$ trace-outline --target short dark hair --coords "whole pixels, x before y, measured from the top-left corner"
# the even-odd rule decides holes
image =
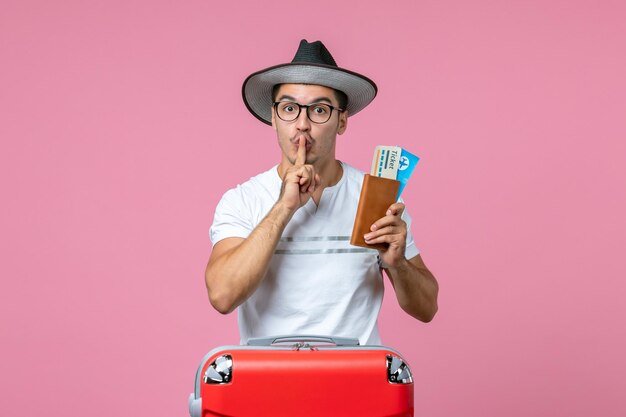
[[[345,111],[348,104],[348,99],[347,95],[343,92],[339,90],[330,88],[334,91],[335,95],[336,100],[337,98],[339,108]],[[276,97],[279,89],[282,84],[277,84],[273,86],[272,91],[272,102],[276,102]]]

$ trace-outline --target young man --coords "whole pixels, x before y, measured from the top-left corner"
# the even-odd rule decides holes
[[[366,77],[338,67],[323,43],[302,40],[293,61],[254,73],[245,80],[243,87],[244,102],[253,115],[274,128],[283,155],[278,165],[225,193],[217,207],[210,235],[214,246],[207,267],[205,277],[210,302],[220,313],[229,313],[238,307],[241,342],[245,343],[248,338],[290,334],[326,335],[358,338],[361,344],[380,344],[377,319],[383,296],[382,268],[386,271],[401,307],[410,315],[424,322],[431,321],[437,310],[438,284],[421,259],[410,232],[410,219],[402,202],[392,204],[384,217],[374,223],[365,238],[368,243],[387,243],[387,249],[381,251],[351,246],[349,242],[364,174],[335,158],[336,136],[346,132],[348,118],[368,105],[376,95],[376,85]]]

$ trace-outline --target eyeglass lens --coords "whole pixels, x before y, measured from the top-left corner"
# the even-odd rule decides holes
[[[330,119],[332,112],[332,107],[326,104],[320,103],[308,105],[302,105],[292,102],[278,102],[276,108],[278,117],[285,121],[293,121],[299,116],[302,108],[306,108],[308,119],[315,123],[325,123]]]

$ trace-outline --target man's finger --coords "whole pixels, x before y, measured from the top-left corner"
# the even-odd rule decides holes
[[[384,227],[368,233],[364,235],[364,240],[368,241],[381,236],[390,235],[396,235],[400,236],[405,234],[405,230],[397,226],[390,225],[385,227]]]
[[[386,213],[386,215],[390,215],[401,216],[406,206],[402,203],[393,203],[389,208]]]
[[[402,227],[406,227],[406,223],[399,216],[393,215],[388,215],[378,220],[373,224],[371,225],[370,230],[375,231],[390,225],[394,225]]]
[[[311,182],[311,178],[307,175],[309,174],[305,174],[301,176],[299,180],[299,184],[302,188],[304,186],[308,187]]]
[[[299,141],[299,145],[295,162],[295,165],[304,165],[306,162],[306,138],[300,136]]]
[[[306,193],[308,190],[313,180],[312,174],[310,168],[306,166],[302,166],[299,170],[300,179],[299,180],[300,189],[301,193]]]

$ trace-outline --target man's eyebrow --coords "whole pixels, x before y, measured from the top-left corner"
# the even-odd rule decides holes
[[[277,101],[288,100],[293,101],[297,100],[294,97],[286,95],[283,95],[278,98],[277,97]]]
[[[332,105],[332,102],[328,97],[324,96],[323,96],[315,98],[308,104],[323,102],[323,101],[328,102],[328,104]],[[293,97],[288,95],[282,95],[276,100],[279,101],[288,100],[294,102],[298,101]]]
[[[321,97],[316,98],[310,103],[318,103],[324,101],[325,101],[332,105],[332,101],[327,97],[323,96]]]

